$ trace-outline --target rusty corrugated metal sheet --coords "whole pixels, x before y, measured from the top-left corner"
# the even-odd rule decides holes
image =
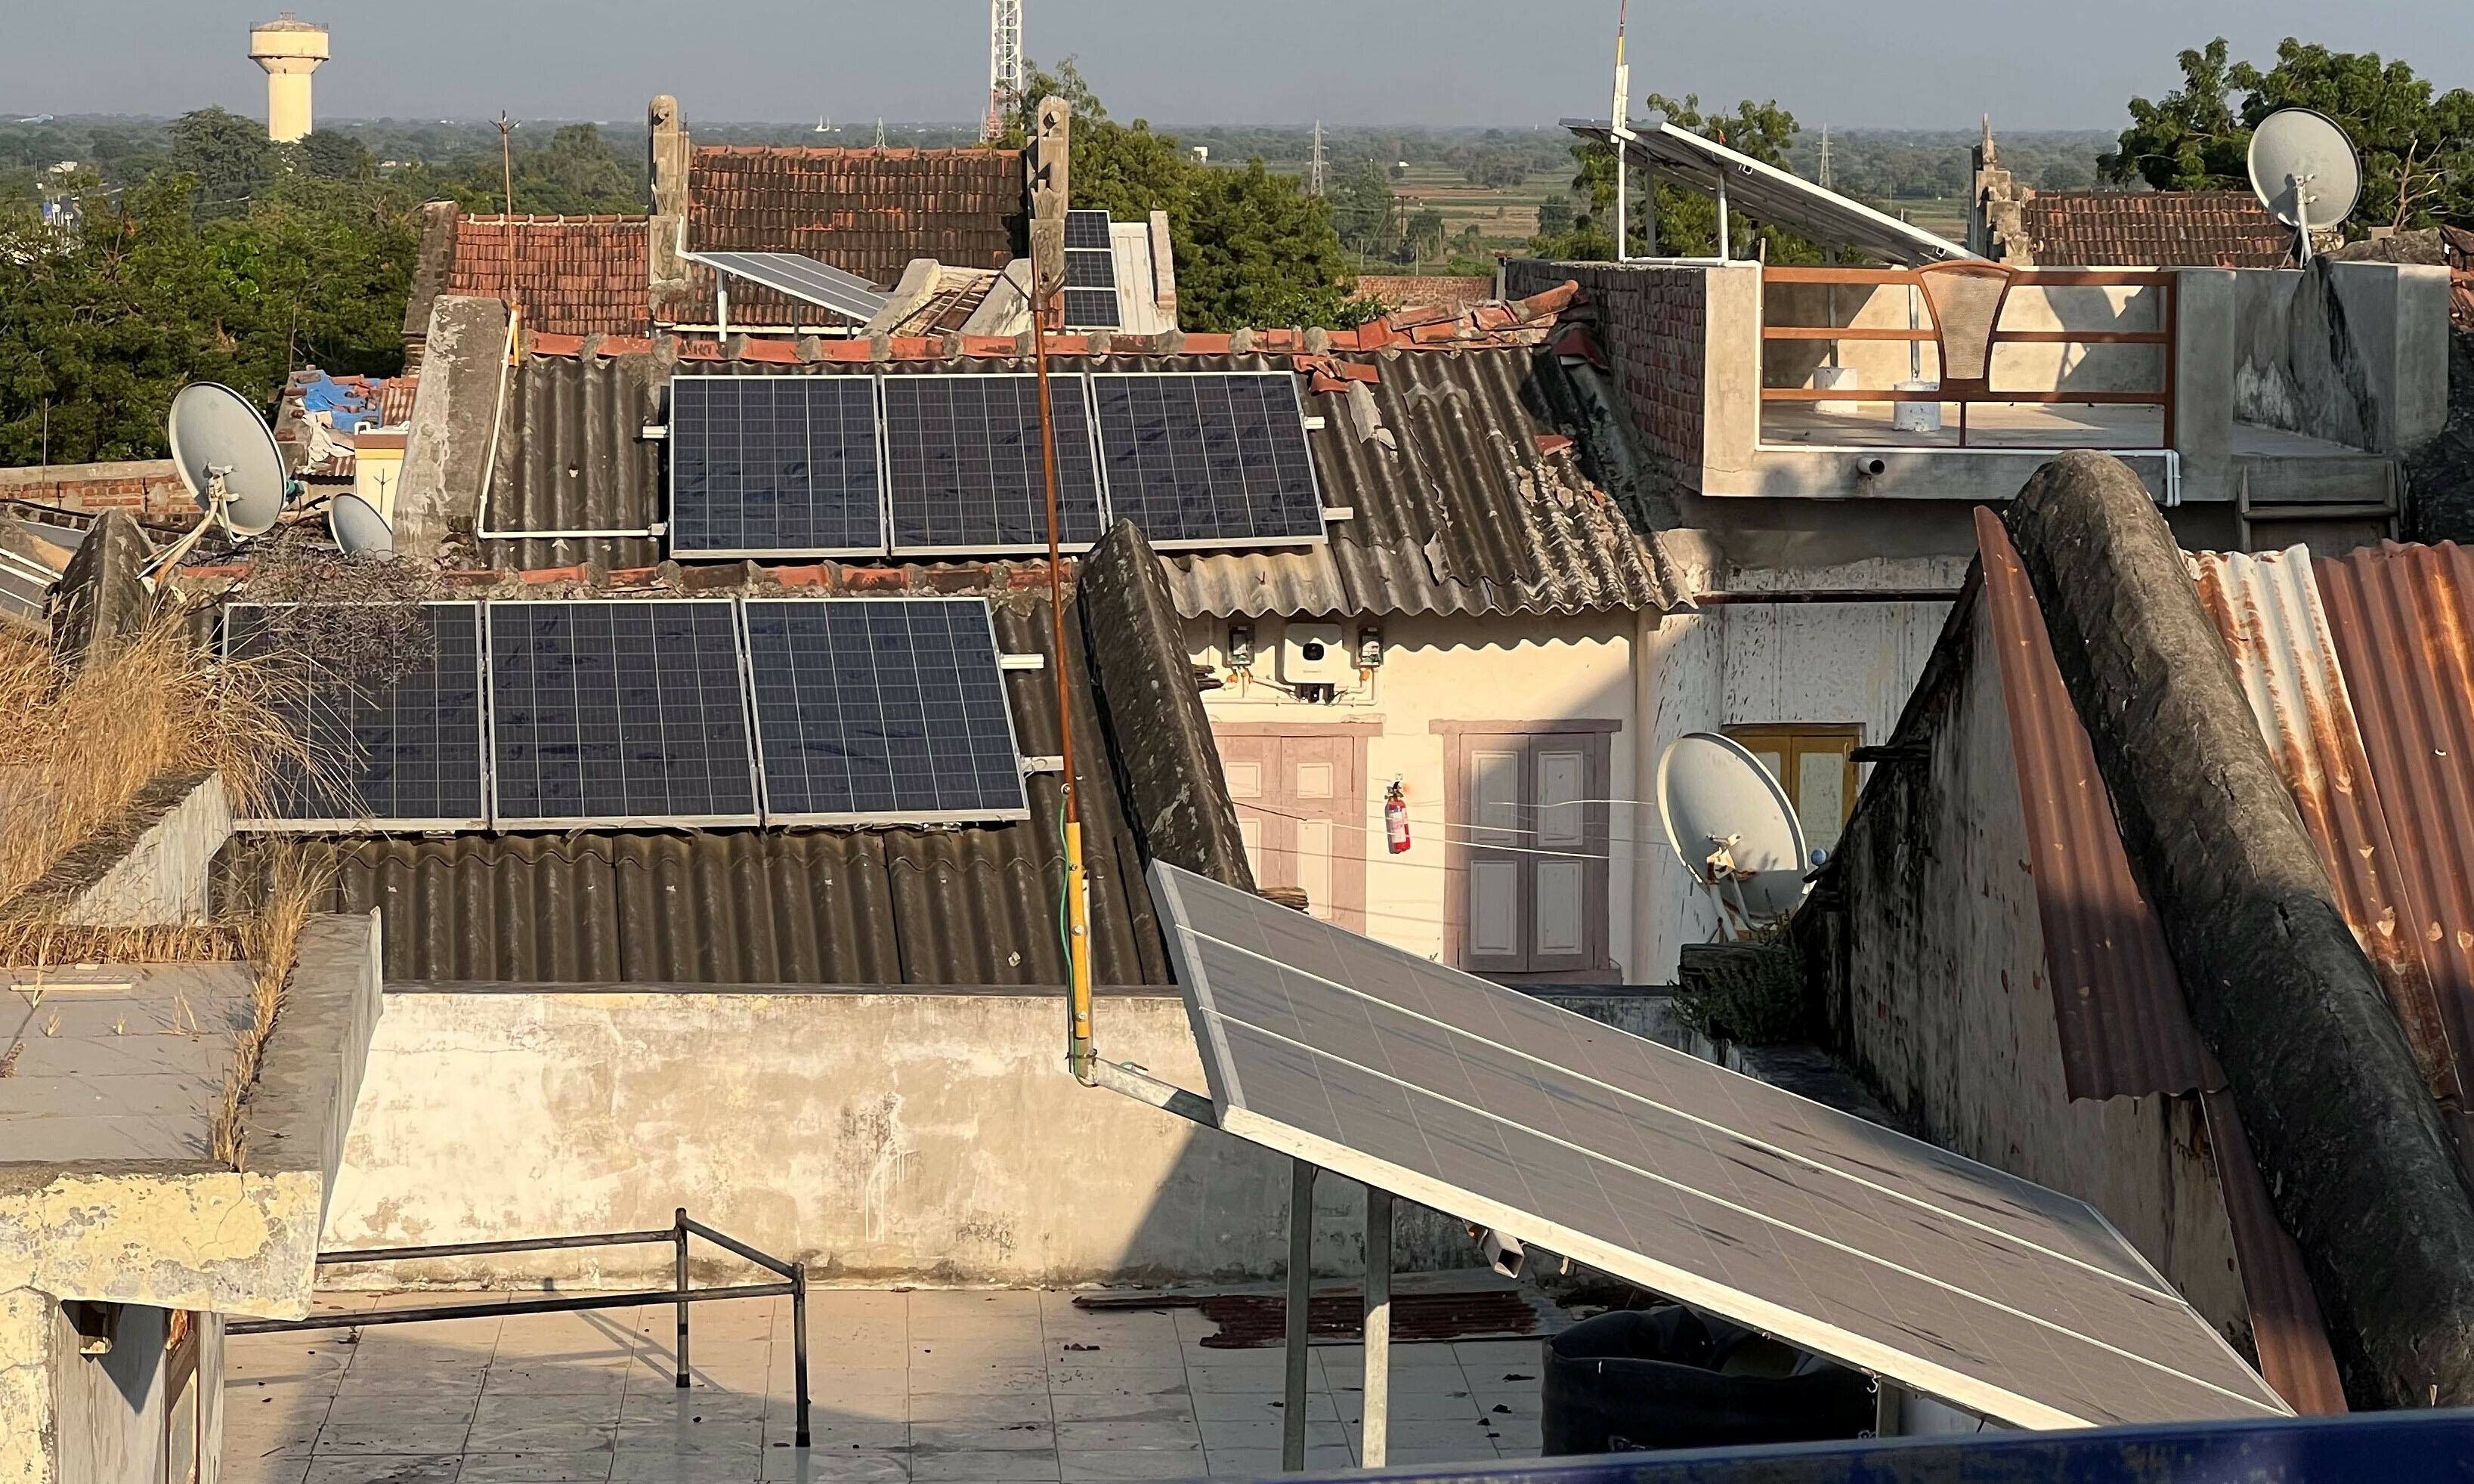
[[[1652,541],[1634,531],[1612,500],[1591,485],[1546,415],[1532,351],[1519,346],[1388,353],[1343,357],[1377,366],[1382,380],[1357,393],[1308,395],[1305,409],[1324,422],[1308,435],[1326,504],[1353,509],[1322,547],[1237,554],[1167,553],[1161,558],[1177,609],[1186,616],[1568,612],[1673,606],[1680,596]],[[514,377],[490,499],[489,528],[513,531],[647,529],[665,518],[664,443],[643,437],[643,426],[660,422],[667,378],[682,369],[700,375],[994,374],[1026,369],[1007,358],[783,365],[727,361],[678,362],[666,347],[615,357],[529,355]],[[539,538],[487,542],[493,563],[534,571],[591,562],[614,569],[651,567],[664,557],[658,538]],[[1053,358],[1053,371],[1290,371],[1287,358],[1253,354]]]
[[[1979,505],[1976,517],[1988,613],[1999,652],[2013,751],[2031,845],[2031,859],[2069,1093],[2074,1098],[2179,1094],[2217,1085],[2187,1010],[2161,926],[2129,863],[2090,742],[2060,674],[2037,597],[1999,516]]]
[[[2217,622],[2260,728],[2329,875],[2336,901],[2380,978],[2431,1089],[2452,1120],[2462,1118],[2462,1085],[2414,924],[2421,918],[2408,888],[2409,860],[2392,839],[2392,822],[2368,759],[2307,547],[2296,546],[2281,553],[2259,555],[2200,553],[2188,558],[2203,604]]]
[[[308,842],[338,870],[327,911],[382,911],[387,972],[391,980],[1058,986],[1066,972],[1055,914],[1063,885],[1056,775],[1031,778],[1032,820],[990,825],[865,831],[574,831],[562,835],[463,835],[441,839],[334,838]],[[1074,686],[1076,747],[1093,896],[1094,976],[1104,985],[1173,984],[1089,684]],[[1054,671],[1008,671],[1007,682],[1023,750],[1054,755],[1058,737]],[[1022,599],[996,607],[999,641],[1006,651],[1052,653],[1049,620],[1041,603]],[[244,835],[218,861],[227,900],[262,870],[267,839]],[[1085,676],[1079,624],[1068,624],[1074,675]]]
[[[2291,1406],[2303,1413],[2344,1411],[2342,1388],[2300,1249],[2279,1221],[2218,1067],[2197,1037],[2157,917],[2131,867],[2089,739],[2057,666],[2039,601],[2000,518],[1987,506],[1976,510],[1984,596],[2001,669],[2068,1086],[2073,1099],[2200,1093],[2262,1374]]]
[[[2306,1415],[2342,1414],[2349,1410],[2327,1336],[2326,1324],[2296,1243],[2278,1221],[2268,1190],[2228,1092],[2219,1089],[2201,1093],[2202,1106],[2251,1322],[2253,1345],[2263,1375],[2294,1411]]]
[[[2402,937],[2417,952],[2432,988],[2461,1088],[2474,1074],[2474,552],[2451,543],[2435,546],[2388,545],[2316,563],[2315,572],[2374,785],[2394,839]],[[2459,1122],[2461,1144],[2474,1131]]]

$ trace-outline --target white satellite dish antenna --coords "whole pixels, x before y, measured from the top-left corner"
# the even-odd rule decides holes
[[[156,572],[175,568],[211,526],[220,526],[234,543],[260,536],[275,526],[294,492],[281,450],[254,405],[237,392],[220,384],[201,382],[184,386],[176,397],[167,417],[168,439],[178,474],[206,517],[155,564]]]
[[[1659,798],[1669,839],[1685,866],[1719,905],[1723,927],[1730,933],[1772,927],[1792,912],[1807,891],[1806,840],[1794,810],[1780,784],[1752,753],[1731,739],[1712,733],[1690,733],[1667,747],[1659,766]]]
[[[393,556],[393,529],[373,504],[354,494],[338,494],[330,503],[328,510],[329,530],[338,548],[348,556]]]
[[[2330,118],[2311,109],[2292,108],[2271,112],[2255,128],[2248,153],[2248,171],[2257,198],[2282,223],[2296,230],[2300,242],[2299,260],[2310,261],[2312,231],[2336,228],[2349,217],[2359,201],[2363,182],[2359,159],[2343,130]]]

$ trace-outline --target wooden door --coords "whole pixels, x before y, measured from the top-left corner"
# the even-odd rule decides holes
[[[1584,974],[1603,968],[1610,962],[1606,812],[1607,743],[1603,733],[1467,734],[1460,739],[1459,860],[1461,864],[1460,966],[1474,972],[1512,975]]]
[[[1358,931],[1364,931],[1368,806],[1355,737],[1302,732],[1284,735],[1242,734],[1217,738],[1225,773],[1258,886],[1302,889],[1312,915]]]

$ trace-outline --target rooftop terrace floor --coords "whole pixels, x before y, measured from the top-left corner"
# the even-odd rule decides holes
[[[1192,1308],[1089,1314],[1067,1292],[817,1290],[809,1299],[813,1448],[794,1449],[788,1299],[697,1304],[690,1348],[692,1387],[673,1387],[672,1306],[487,1319],[233,1338],[228,1343],[224,1472],[226,1484],[565,1484],[569,1481],[918,1480],[923,1484],[1064,1484],[1268,1475],[1279,1470],[1282,1350],[1203,1349],[1215,1326]],[[1459,1462],[1539,1455],[1539,1340],[1395,1345],[1391,1462]],[[1309,1387],[1310,1468],[1353,1468],[1361,1458],[1362,1353],[1357,1346],[1317,1346]],[[322,1296],[322,1310],[451,1302],[427,1294]]]

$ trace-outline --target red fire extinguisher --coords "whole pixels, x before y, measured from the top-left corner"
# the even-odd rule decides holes
[[[1411,838],[1402,781],[1395,779],[1387,791],[1384,812],[1385,828],[1390,852],[1394,854],[1405,853],[1411,846]]]

